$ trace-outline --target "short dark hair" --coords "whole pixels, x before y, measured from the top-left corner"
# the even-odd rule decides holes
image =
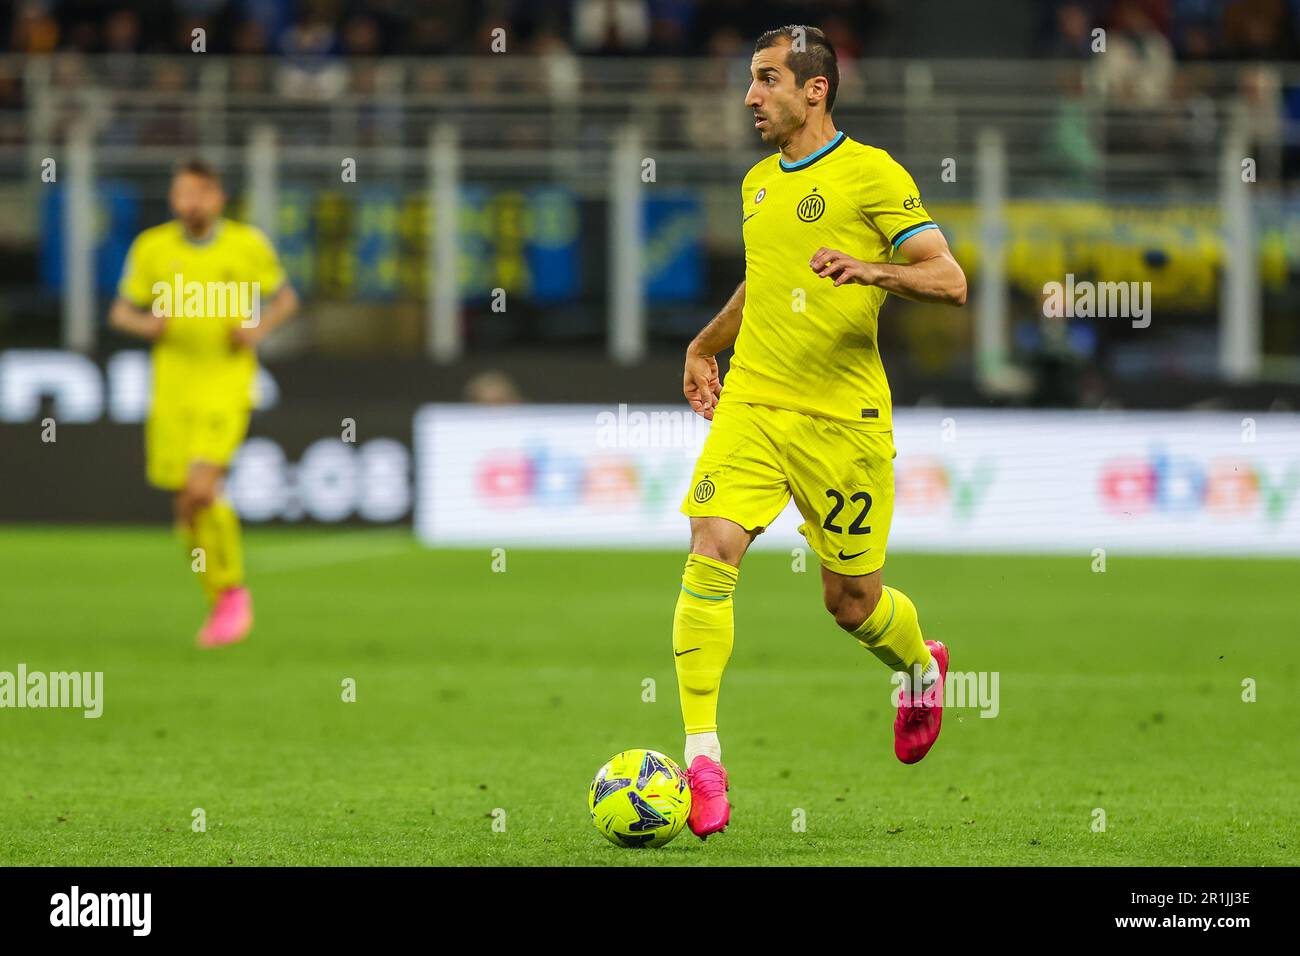
[[[221,177],[219,172],[213,164],[196,157],[185,160],[176,166],[173,173],[173,178],[183,175],[193,175],[206,179],[219,186],[221,185]]]
[[[755,48],[755,53],[774,46],[783,38],[789,40],[793,48],[797,38],[802,38],[803,51],[790,50],[787,55],[786,64],[793,73],[797,84],[802,87],[810,78],[823,75],[828,81],[828,91],[826,99],[826,109],[829,113],[833,108],[839,83],[839,73],[836,52],[823,31],[815,27],[800,25],[786,25],[766,32],[758,38]]]

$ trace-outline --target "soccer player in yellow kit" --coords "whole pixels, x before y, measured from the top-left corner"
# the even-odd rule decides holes
[[[149,483],[173,493],[175,517],[212,608],[197,637],[200,647],[214,647],[242,640],[252,627],[252,601],[244,581],[240,529],[236,512],[222,494],[225,473],[247,430],[257,366],[254,350],[266,335],[293,315],[299,303],[268,239],[255,227],[222,218],[226,197],[217,172],[205,163],[193,160],[175,171],[168,196],[175,219],[142,232],[131,245],[109,318],[113,328],[152,342],[152,396],[146,427],[146,470]]]
[[[821,561],[824,604],[839,625],[890,668],[907,674],[894,726],[896,756],[906,764],[921,760],[938,737],[948,652],[940,642],[923,640],[915,607],[906,594],[881,582],[893,505],[891,396],[877,345],[878,312],[889,292],[919,301],[963,305],[967,281],[908,173],[884,151],[856,142],[834,127],[831,115],[839,80],[835,52],[819,29],[791,25],[766,33],[756,43],[746,101],[763,142],[779,150],[756,164],[743,179],[741,226],[745,244],[746,278],[720,312],[687,348],[683,391],[695,411],[713,422],[681,510],[690,517],[691,545],[675,610],[673,647],[686,733],[685,761],[693,799],[689,825],[702,838],[725,827],[731,815],[717,729],[717,702],[721,678],[734,641],[732,598],[745,550],[793,497],[804,521],[799,529]],[[715,355],[734,344],[734,354],[723,389]]]

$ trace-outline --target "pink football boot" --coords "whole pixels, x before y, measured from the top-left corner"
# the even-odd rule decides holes
[[[940,679],[914,700],[909,692],[901,692],[894,728],[895,752],[898,759],[905,764],[914,764],[924,758],[936,741],[941,728],[945,681],[949,663],[949,652],[945,645],[936,641],[925,641],[939,667]]]
[[[228,589],[220,595],[214,605],[210,615],[198,635],[198,645],[202,648],[211,648],[236,643],[244,639],[251,630],[253,619],[250,590],[243,586]]]
[[[688,823],[691,830],[702,839],[713,833],[722,831],[728,825],[731,809],[726,794],[728,787],[726,772],[719,763],[704,755],[697,755],[686,772],[692,796],[692,802]]]

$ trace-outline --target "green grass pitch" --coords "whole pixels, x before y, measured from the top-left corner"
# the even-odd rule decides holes
[[[886,578],[915,598],[926,634],[951,645],[953,670],[999,672],[999,716],[949,710],[937,748],[917,767],[900,766],[892,754],[889,674],[822,611],[816,567],[796,574],[787,553],[755,552],[746,559],[737,598],[737,643],[721,697],[722,733],[735,813],[730,831],[703,844],[687,832],[663,850],[625,850],[608,845],[590,825],[585,800],[590,776],[616,750],[645,745],[680,757],[681,737],[669,636],[683,552],[507,551],[505,573],[493,573],[490,550],[428,551],[404,532],[252,531],[246,540],[258,625],[246,645],[200,653],[191,644],[203,605],[176,540],[164,529],[0,529],[0,669],[104,671],[104,716],[94,721],[68,710],[0,710],[0,864],[82,865],[447,864],[707,865],[1292,864],[1299,858],[1297,730],[1300,726],[1299,561],[1109,558],[1106,573],[1092,573],[1092,557],[892,555]],[[1244,678],[1256,681],[1258,701],[1242,702]],[[342,702],[344,679],[356,680],[356,703]],[[206,832],[191,828],[196,807],[206,814]],[[1094,832],[1095,809],[1105,811],[1105,832]]]

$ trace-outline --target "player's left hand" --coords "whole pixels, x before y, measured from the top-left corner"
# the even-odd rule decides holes
[[[230,334],[232,345],[237,348],[256,348],[265,336],[262,325],[247,327],[241,325],[233,328]]]
[[[851,283],[870,285],[874,284],[875,273],[874,264],[861,261],[840,251],[822,247],[815,253],[810,262],[810,267],[820,277],[833,277],[835,286]]]

